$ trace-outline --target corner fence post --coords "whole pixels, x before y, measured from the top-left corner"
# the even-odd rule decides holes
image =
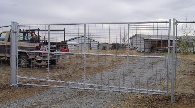
[[[176,68],[175,64],[176,66],[176,53],[175,55],[176,51],[175,48],[176,50],[176,37],[175,33],[176,29],[175,31],[176,21],[176,19],[173,19],[173,42],[172,57],[172,70],[171,85],[171,101],[172,103],[175,102],[175,82]]]
[[[10,55],[11,53],[10,59],[11,73],[11,86],[17,86],[17,39],[19,32],[19,27],[17,22],[11,22],[11,32],[10,37],[11,41],[10,46],[11,44],[10,48],[11,47]]]

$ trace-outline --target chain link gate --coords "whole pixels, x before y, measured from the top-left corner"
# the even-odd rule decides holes
[[[173,39],[170,35],[170,25],[171,21],[170,21],[157,22],[138,22],[116,23],[81,23],[59,24],[53,24],[43,25],[39,24],[33,25],[19,25],[19,31],[20,31],[17,44],[18,49],[17,72],[17,84],[38,86],[61,87],[65,87],[75,89],[96,90],[126,92],[133,92],[153,94],[168,94],[168,76],[170,72],[170,45],[173,41]],[[35,37],[38,39],[31,39]]]

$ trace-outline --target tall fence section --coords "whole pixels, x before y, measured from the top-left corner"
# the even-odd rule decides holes
[[[166,21],[162,22],[139,22],[117,23],[76,23],[68,24],[26,25],[19,25],[19,31],[20,31],[17,44],[18,54],[17,67],[17,84],[27,85],[42,86],[65,87],[76,89],[98,90],[126,92],[134,92],[154,94],[166,94],[168,91],[168,85],[169,65],[168,58],[170,53],[169,44],[171,44],[172,40],[170,36],[170,21]]]
[[[171,20],[167,21],[142,22],[108,23],[79,23],[57,24],[41,24],[27,25],[13,24],[10,32],[11,36],[10,39],[13,40],[12,36],[17,35],[17,42],[15,42],[17,51],[16,56],[13,52],[10,56],[12,58],[16,57],[16,67],[11,69],[17,69],[12,71],[12,85],[28,85],[39,86],[60,87],[64,87],[74,89],[95,90],[106,91],[129,92],[156,94],[168,94],[169,89],[168,82],[170,81],[175,82],[171,79],[174,74],[170,74],[174,71],[176,64],[174,61],[177,55],[172,54],[176,48],[175,35],[171,36],[170,34],[171,28]],[[5,31],[5,27],[1,27],[1,31]],[[1,34],[0,40],[3,41],[3,35]],[[174,91],[174,86],[170,89]],[[14,66],[13,61],[11,66]],[[5,62],[2,59],[1,62]]]
[[[177,58],[177,54],[178,52],[180,56],[186,56],[187,59],[188,57],[188,62],[182,61],[182,63],[186,66],[187,70],[187,74],[188,73],[190,72],[192,68],[191,69],[189,60],[193,60],[193,56],[190,55],[195,54],[194,45],[195,47],[195,22],[193,21],[187,21],[187,18],[186,21],[179,21],[175,19],[173,19],[173,36],[175,41],[173,41],[172,50],[173,50],[172,57],[172,63],[171,70],[172,68],[171,83],[171,101],[174,102],[175,102],[175,96],[174,98],[175,92],[175,90],[176,86],[180,86],[176,84],[176,72],[177,67],[175,66],[178,66],[177,63],[180,64],[180,60],[179,62]],[[185,89],[184,87],[183,89]]]

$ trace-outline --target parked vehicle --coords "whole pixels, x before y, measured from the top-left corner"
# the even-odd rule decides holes
[[[39,34],[35,34],[35,32],[33,31],[29,31],[20,31],[18,38],[18,65],[21,67],[28,67],[32,65],[32,64],[44,62],[50,65],[56,65],[57,62],[59,58],[59,54],[58,56],[53,52],[57,52],[61,50],[57,45],[52,45],[51,43],[50,48],[49,48],[48,47],[48,42],[44,40],[45,41],[41,41],[40,38]],[[10,58],[10,31],[4,31],[0,33],[0,59],[9,60]],[[64,44],[64,45],[68,46],[65,44]],[[66,49],[68,49],[67,46]],[[50,49],[50,51],[48,50],[48,49]]]

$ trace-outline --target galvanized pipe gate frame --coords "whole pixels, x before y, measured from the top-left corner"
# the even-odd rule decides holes
[[[169,75],[172,70],[171,85],[171,101],[173,102],[175,101],[174,96],[175,81],[176,63],[176,46],[176,37],[177,35],[175,33],[176,29],[175,27],[179,22],[174,19],[173,20],[173,46],[170,46],[171,23],[171,19],[168,21],[164,21],[144,22],[130,22],[110,23],[79,23],[59,24],[44,24],[43,25],[44,26],[48,26],[48,46],[50,46],[50,26],[55,25],[83,25],[84,31],[84,35],[85,39],[87,37],[87,33],[86,33],[88,24],[127,24],[128,26],[128,31],[127,36],[128,34],[128,39],[130,38],[130,34],[129,31],[131,30],[130,25],[133,24],[139,24],[156,23],[158,24],[163,23],[168,24],[167,34],[168,38],[168,56],[164,58],[166,62],[165,63],[165,67],[167,67],[166,74],[166,91],[162,91],[158,90],[150,91],[147,89],[142,90],[139,88],[140,89],[132,88],[121,88],[119,84],[119,89],[116,91],[123,92],[134,92],[145,93],[154,92],[158,94],[167,94],[168,96],[169,88],[168,90],[169,76]],[[17,40],[16,36],[20,35],[19,34],[19,28],[26,25],[20,25],[16,22],[12,22],[11,29],[11,74],[11,86],[16,86],[20,83],[18,83],[18,78],[24,78],[26,77],[18,76],[18,65],[15,65],[17,61],[18,57],[17,56],[17,48],[18,50],[17,44]],[[90,89],[90,88],[87,88],[87,86],[101,86],[103,85],[89,84],[86,81],[86,57],[87,53],[86,48],[86,41],[84,41],[84,51],[82,54],[84,58],[83,64],[84,62],[84,67],[83,82],[73,82],[59,81],[55,81],[57,82],[61,82],[68,83],[68,85],[75,84],[75,83],[78,85],[84,85],[83,88],[81,87],[80,89]],[[137,57],[134,55],[130,55],[129,52],[130,48],[128,47],[131,45],[131,41],[128,40],[128,46],[127,51],[128,49],[128,54],[126,55],[118,55],[121,56],[126,56],[128,61],[129,61],[129,57]],[[50,68],[48,64],[48,79],[42,79],[42,81],[44,81],[55,82],[54,80],[50,80],[49,77],[50,73]],[[143,56],[143,57],[155,58],[164,57],[162,56]],[[170,61],[171,57],[170,52],[171,47],[172,49],[172,61]],[[112,86],[108,86],[109,90],[108,88],[108,92]],[[109,38],[110,36],[110,27],[109,29]],[[50,56],[50,52],[48,52],[48,57]],[[25,78],[33,79],[35,78],[32,78],[27,77]],[[64,87],[62,86],[55,86],[58,87]],[[101,89],[97,89],[99,90],[103,90],[102,87]],[[35,25],[41,25],[43,24],[37,24]],[[147,80],[147,86],[149,82]],[[92,90],[96,90],[93,88],[91,88]],[[77,86],[76,89],[79,89]],[[157,30],[160,28],[156,28]],[[44,85],[42,86],[46,86],[48,85]],[[110,90],[112,91],[114,91],[115,90]],[[172,65],[169,64],[173,63],[172,64]],[[37,86],[39,85],[34,85]]]
[[[171,45],[172,49],[172,66],[171,70],[172,68],[171,83],[171,102],[175,102],[176,101],[175,98],[175,89],[177,85],[176,84],[176,75],[177,69],[176,71],[177,67],[177,61],[178,63],[177,58],[177,50],[178,46],[177,42],[179,34],[179,32],[178,34],[179,30],[178,25],[181,24],[195,24],[195,21],[186,21],[188,20],[184,21],[179,21],[174,18],[173,19],[173,36],[174,38],[172,47]]]

